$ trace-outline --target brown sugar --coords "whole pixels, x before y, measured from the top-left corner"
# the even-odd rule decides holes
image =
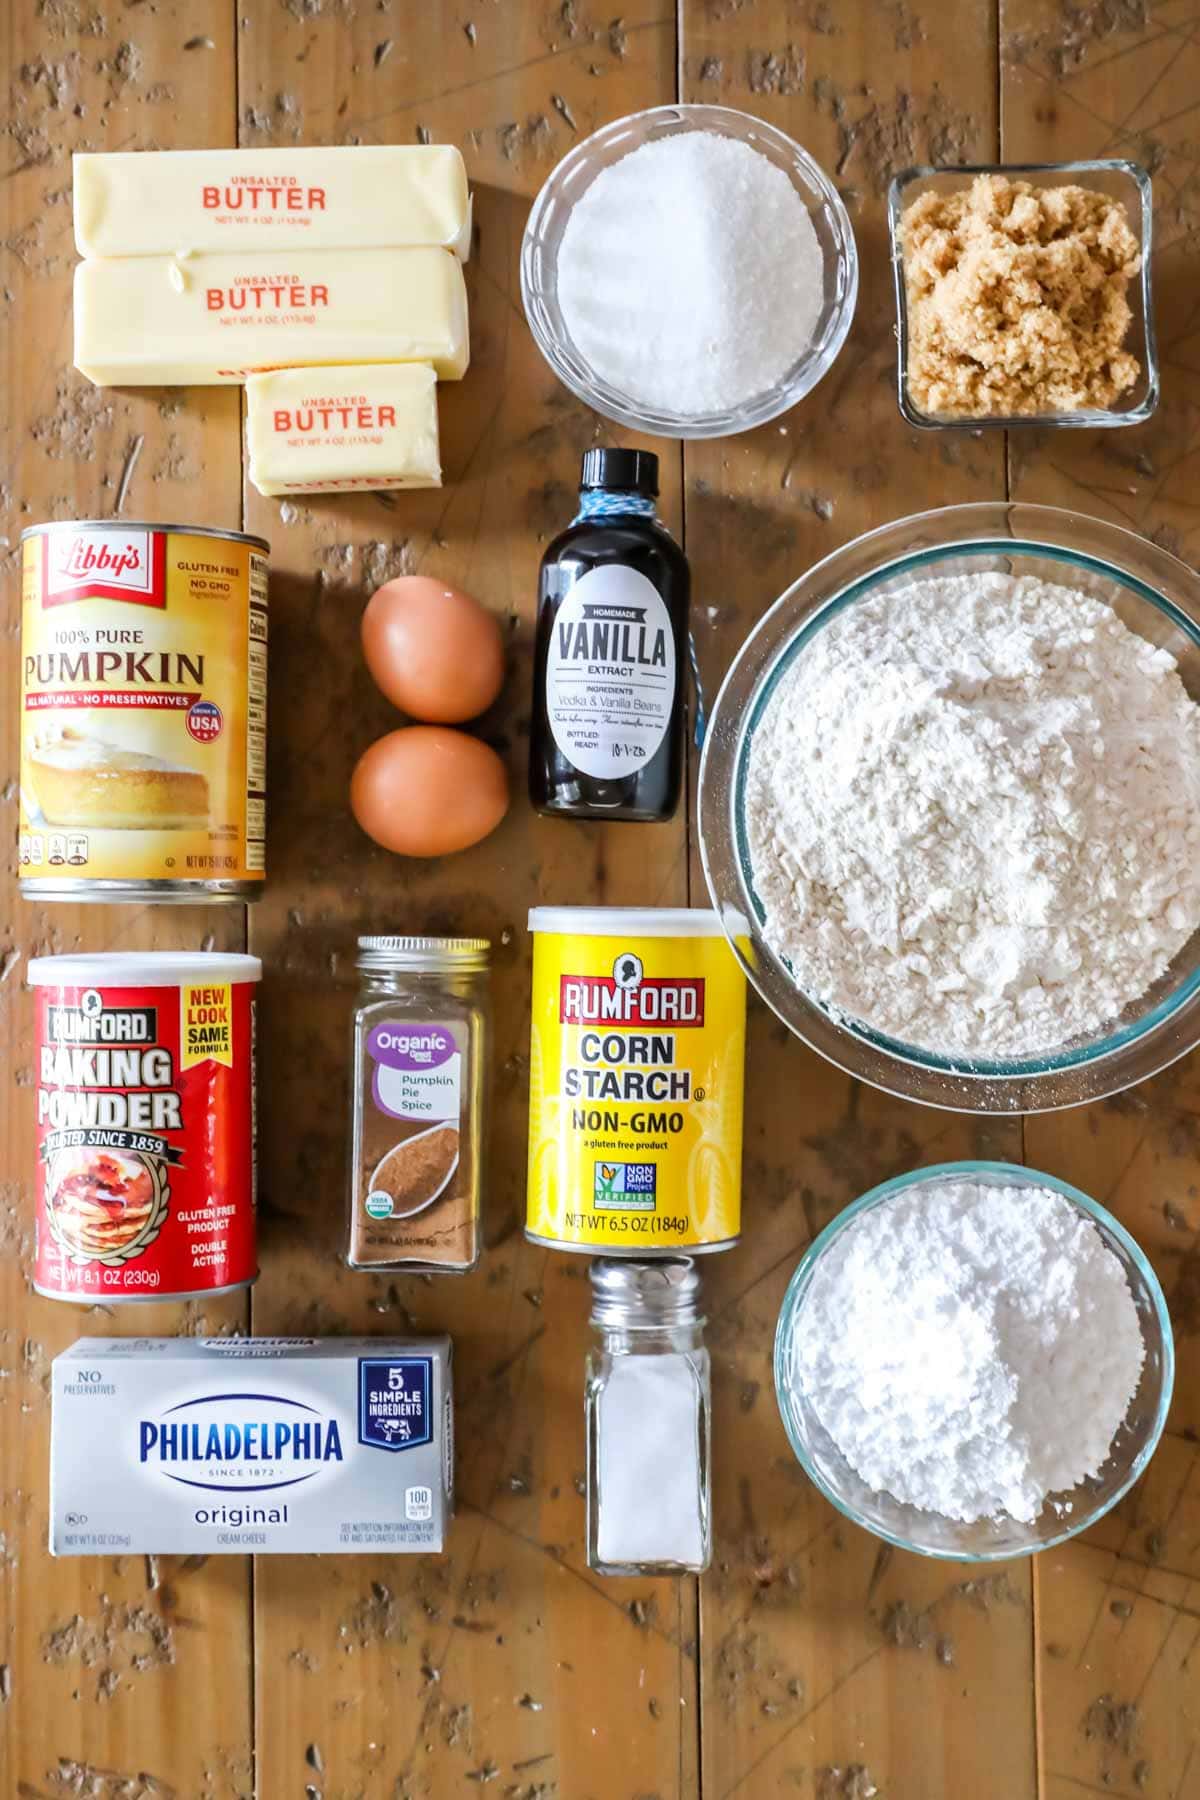
[[[1107,195],[1074,184],[1043,188],[996,174],[981,174],[965,190],[926,192],[905,209],[900,224],[908,320],[907,386],[911,401],[923,412],[944,417],[1026,415],[1108,408],[1137,382],[1141,367],[1136,357],[1121,348],[1132,317],[1126,294],[1141,265],[1139,246],[1122,205]]]

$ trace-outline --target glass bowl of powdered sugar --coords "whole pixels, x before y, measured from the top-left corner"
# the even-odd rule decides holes
[[[575,147],[553,170],[536,199],[524,235],[520,270],[525,313],[538,346],[563,383],[597,412],[635,430],[676,438],[722,437],[765,423],[800,401],[830,368],[849,331],[858,292],[857,253],[848,214],[831,180],[803,148],[767,122],[726,107],[676,104],[656,107],[610,123]]]
[[[1172,555],[1132,533],[1081,514],[1014,502],[953,507],[892,523],[845,546],[804,574],[763,617],[734,660],[711,715],[700,774],[700,838],[706,877],[732,946],[760,994],[798,1037],[852,1075],[907,1098],[957,1110],[1007,1114],[1064,1107],[1115,1093],[1156,1073],[1200,1043],[1200,577]]]
[[[775,1383],[781,1414],[794,1453],[820,1492],[851,1520],[895,1545],[936,1557],[982,1562],[1019,1556],[1059,1543],[1093,1525],[1119,1501],[1145,1469],[1164,1429],[1175,1372],[1171,1328],[1160,1284],[1137,1243],[1103,1207],[1063,1181],[1016,1165],[966,1161],[919,1170],[874,1188],[842,1212],[810,1246],[791,1280],[780,1315],[775,1346]]]

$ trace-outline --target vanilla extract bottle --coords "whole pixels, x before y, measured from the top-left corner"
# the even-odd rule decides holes
[[[685,694],[688,653],[689,568],[683,552],[655,515],[659,459],[649,451],[597,448],[583,457],[579,513],[547,549],[540,571],[529,782],[532,805],[544,814],[648,822],[670,819],[678,805],[683,779]]]

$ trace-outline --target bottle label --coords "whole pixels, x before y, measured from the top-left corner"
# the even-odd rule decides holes
[[[546,704],[551,733],[560,752],[580,773],[599,778],[620,778],[635,772],[653,757],[670,730],[676,691],[676,658],[670,613],[657,589],[642,573],[617,563],[591,569],[576,582],[555,617],[546,671]]]

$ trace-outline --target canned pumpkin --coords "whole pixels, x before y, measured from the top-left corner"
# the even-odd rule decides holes
[[[530,1072],[530,1126],[526,1233],[533,1240],[557,1248],[630,1254],[727,1249],[739,1236],[745,1027],[745,976],[725,941],[716,914],[700,909],[534,908],[528,919],[534,937]]]
[[[19,861],[22,892],[29,898],[109,901],[254,899],[264,875],[267,588],[266,542],[237,532],[109,521],[33,525],[23,533],[21,764]]]
[[[30,961],[36,1008],[35,1288],[48,1297],[94,1303],[207,1296],[249,1283],[256,1276],[254,986],[262,975],[259,958],[236,954],[147,952],[48,957]]]

